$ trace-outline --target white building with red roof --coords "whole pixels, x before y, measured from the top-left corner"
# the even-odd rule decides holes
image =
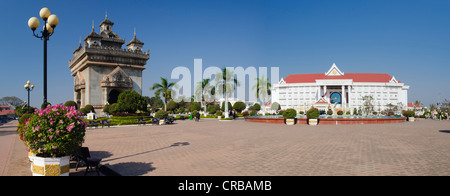
[[[364,108],[364,102],[363,97],[370,96],[373,98],[371,102],[372,106],[372,110],[377,112],[387,109],[393,105],[406,109],[407,103],[407,93],[409,86],[395,79],[397,78],[385,73],[343,73],[334,63],[331,68],[325,73],[309,74],[294,74],[290,75],[285,78],[280,80],[278,84],[272,84],[272,102],[278,102],[282,109],[293,108],[299,111],[304,111],[308,109],[312,106],[317,107],[321,110],[326,110],[330,109],[335,110],[350,111],[352,114],[355,107],[358,111]]]

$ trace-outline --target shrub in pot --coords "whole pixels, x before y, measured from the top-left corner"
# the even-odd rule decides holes
[[[294,125],[295,123],[295,118],[297,114],[297,113],[295,109],[288,109],[283,112],[283,116],[286,120],[286,124],[289,125]]]
[[[309,125],[317,125],[318,123],[318,119],[320,115],[320,113],[318,109],[313,107],[306,112],[308,113],[306,113]]]
[[[219,111],[218,112],[217,110],[216,115],[219,120],[222,118],[223,112]]]
[[[327,113],[327,115],[333,115],[333,111],[332,110],[328,110]]]
[[[49,106],[42,110],[36,110],[32,117],[24,124],[23,139],[28,151],[36,155],[33,159],[31,168],[34,175],[69,175],[69,155],[73,154],[83,143],[87,124],[84,120],[81,112],[77,111],[75,107],[68,107],[61,105],[57,105],[55,106]]]
[[[415,112],[410,110],[406,110],[408,111],[404,111],[403,114],[406,118],[407,116],[407,120],[411,122],[414,122]]]

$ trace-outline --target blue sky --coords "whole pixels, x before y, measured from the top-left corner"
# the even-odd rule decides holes
[[[23,1],[1,0],[0,5],[4,13],[0,35],[3,39],[0,54],[0,97],[16,96],[26,101],[27,94],[23,87],[28,79],[37,86],[31,95],[33,107],[42,104],[42,61],[43,42],[33,36],[27,25],[28,18],[38,15],[41,7],[47,7],[60,18],[60,23],[48,44],[48,93],[49,101],[54,104],[73,99],[73,78],[68,67],[68,62],[77,46],[80,38],[84,38],[91,30],[92,20],[98,33],[98,25],[104,18],[107,10],[109,19],[115,23],[113,30],[128,42],[132,38],[134,27],[137,31],[137,37],[145,43],[144,50],[150,49],[151,56],[143,73],[143,95],[150,96],[155,95],[148,89],[152,84],[160,81],[159,76],[170,78],[171,70],[178,66],[185,66],[193,70],[193,58],[203,58],[203,68],[211,66],[231,66],[280,67],[280,78],[293,73],[325,73],[335,62],[344,73],[387,73],[410,86],[408,101],[420,100],[427,105],[441,101],[445,98],[450,99],[449,84],[450,56],[450,1],[446,0],[398,0],[394,1],[382,0],[303,0],[287,1],[251,0],[243,1],[221,0],[187,0],[147,1],[142,0],[120,1]]]

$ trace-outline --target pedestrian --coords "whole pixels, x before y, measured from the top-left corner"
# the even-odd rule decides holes
[[[233,120],[235,120],[237,116],[236,111],[237,110],[233,110]]]
[[[196,122],[199,122],[200,116],[199,110],[198,112],[197,110],[196,117]]]

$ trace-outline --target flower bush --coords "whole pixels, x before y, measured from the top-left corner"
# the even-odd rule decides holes
[[[49,106],[42,110],[36,110],[32,117],[24,123],[24,129],[22,138],[26,145],[27,149],[38,156],[47,157],[57,157],[71,155],[83,142],[87,125],[83,118],[83,114],[75,109],[75,107],[66,107],[62,105],[57,105],[55,106]]]
[[[155,113],[155,118],[162,119],[164,119],[168,117],[169,115],[170,114],[166,111],[161,110]]]
[[[337,115],[343,115],[343,111],[339,110],[337,113]]]
[[[403,111],[403,115],[406,117],[415,117],[415,112],[410,110],[406,110],[408,111]]]

